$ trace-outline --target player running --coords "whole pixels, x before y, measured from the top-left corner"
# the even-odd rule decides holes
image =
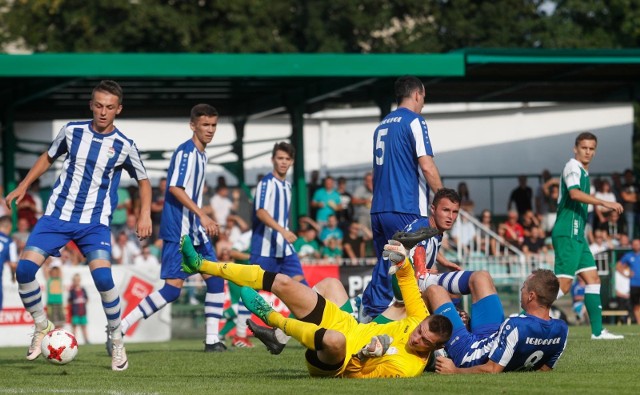
[[[109,227],[113,208],[117,206],[117,191],[122,169],[138,182],[141,204],[136,234],[141,240],[151,235],[150,207],[151,203],[151,186],[137,148],[133,141],[127,138],[114,124],[115,119],[122,109],[123,90],[116,82],[107,80],[99,83],[93,90],[89,105],[93,115],[92,121],[71,122],[63,126],[47,151],[40,156],[22,182],[6,198],[7,207],[13,202],[20,203],[31,184],[47,171],[58,157],[65,155],[62,171],[55,184],[44,215],[39,219],[28,239],[19,261],[16,273],[21,300],[36,324],[31,344],[27,352],[27,360],[33,360],[39,356],[42,338],[53,328],[53,323],[48,320],[42,301],[40,286],[34,277],[48,256],[60,256],[60,249],[70,241],[74,241],[86,258],[96,287],[100,293],[104,310],[113,340],[112,353],[112,370],[121,371],[127,369],[128,362],[120,330],[121,318],[121,304],[118,290],[114,283],[111,270],[111,232]]]

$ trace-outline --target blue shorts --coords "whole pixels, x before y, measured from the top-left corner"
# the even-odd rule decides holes
[[[439,307],[436,312],[445,316],[452,322],[453,330],[451,338],[445,345],[445,349],[457,367],[467,367],[485,363],[488,359],[491,344],[489,340],[491,336],[497,333],[504,319],[504,311],[500,300],[497,294],[493,294],[483,298],[472,305],[471,320],[471,331],[467,330],[462,320],[452,304],[448,305],[452,307],[441,312]]]
[[[111,254],[111,233],[110,228],[105,225],[97,223],[85,224],[68,222],[49,216],[43,216],[37,222],[27,241],[25,248],[33,247],[42,251],[49,256],[60,257],[60,249],[66,245],[69,241],[74,241],[84,256],[96,250],[103,250]]]
[[[160,278],[164,280],[169,279],[185,279],[192,275],[186,273],[181,269],[182,257],[180,250],[180,243],[178,242],[165,240],[163,243],[161,261],[161,271]],[[204,243],[194,247],[196,251],[208,260],[217,261],[216,255],[211,244],[208,240]]]
[[[372,229],[374,237],[373,241],[375,253],[378,260],[373,270],[371,281],[366,288],[363,294],[362,301],[364,309],[364,313],[374,318],[385,310],[389,305],[393,297],[393,292],[391,278],[388,274],[389,266],[389,261],[382,260],[382,253],[385,245],[398,230],[415,230],[422,226],[429,227],[429,223],[428,218],[412,214],[387,212],[371,214]]]
[[[251,254],[250,263],[259,265],[263,270],[287,275],[291,277],[304,275],[298,255],[295,253],[281,258],[267,257]]]

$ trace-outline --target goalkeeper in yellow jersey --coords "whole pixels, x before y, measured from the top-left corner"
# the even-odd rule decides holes
[[[433,236],[433,229],[424,228],[412,233],[398,233],[385,247],[384,257],[396,264],[398,283],[405,302],[407,317],[401,320],[385,324],[370,323],[361,325],[349,314],[341,310],[336,303],[323,297],[307,286],[293,280],[287,275],[265,271],[256,265],[242,265],[207,261],[196,252],[187,235],[182,239],[183,269],[188,274],[205,273],[224,278],[243,286],[241,293],[245,305],[268,325],[279,328],[302,343],[307,349],[305,356],[310,375],[316,377],[378,378],[383,377],[414,377],[422,374],[432,351],[441,347],[451,336],[452,324],[446,317],[439,315],[430,315],[422,299],[416,283],[412,266],[404,257],[408,255],[406,250],[422,240]],[[282,300],[298,319],[286,318],[276,311],[254,290],[265,290],[273,293]]]

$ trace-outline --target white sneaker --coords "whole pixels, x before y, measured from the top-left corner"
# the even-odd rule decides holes
[[[600,335],[599,336],[591,335],[591,339],[594,340],[615,340],[624,339],[624,335],[616,335],[611,333],[606,329],[603,328]]]
[[[41,353],[41,343],[45,335],[55,328],[54,324],[51,321],[47,320],[47,325],[43,330],[39,330],[35,326],[30,346],[26,355],[27,360],[33,360],[37,358]]]
[[[114,343],[112,347],[112,370],[117,371],[122,371],[128,369],[128,361],[124,344],[120,343]]]

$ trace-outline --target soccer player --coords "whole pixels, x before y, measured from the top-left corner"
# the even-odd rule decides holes
[[[374,318],[387,308],[393,296],[391,279],[389,273],[389,263],[381,258],[383,247],[396,231],[403,230],[405,226],[417,220],[421,221],[417,227],[428,226],[427,220],[430,190],[436,191],[442,188],[442,182],[434,160],[426,122],[420,114],[425,102],[425,87],[418,78],[411,76],[404,76],[395,81],[395,92],[398,108],[385,117],[375,131],[374,137],[373,184],[373,197],[371,209],[371,219],[374,248],[378,261],[374,268],[371,281],[363,293],[362,301],[365,314]],[[449,267],[450,263],[442,262]]]
[[[137,224],[137,236],[142,239],[151,236],[150,204],[151,200],[151,186],[136,145],[114,126],[114,120],[121,111],[123,94],[121,87],[114,81],[106,80],[100,82],[93,90],[89,106],[93,114],[93,119],[89,121],[71,122],[63,126],[47,151],[40,156],[21,183],[6,198],[7,204],[20,203],[32,183],[48,170],[57,157],[65,155],[62,171],[55,184],[44,215],[38,221],[28,239],[18,264],[16,275],[19,286],[19,294],[26,309],[33,317],[35,324],[34,334],[27,353],[27,360],[33,360],[41,354],[40,347],[42,339],[53,327],[44,310],[40,286],[34,276],[48,256],[60,256],[59,250],[72,239],[86,258],[96,287],[100,293],[104,310],[113,340],[112,357],[112,369],[119,372],[128,368],[128,361],[120,332],[121,312],[119,292],[114,283],[111,271],[111,234],[109,226],[113,207],[117,206],[117,190],[123,168],[138,182],[141,206]]]
[[[202,198],[207,164],[208,160],[205,148],[212,140],[216,131],[219,114],[215,108],[207,104],[198,104],[191,109],[190,120],[190,127],[193,133],[191,138],[177,147],[172,156],[167,176],[167,188],[165,194],[159,237],[163,240],[161,263],[161,277],[165,282],[164,286],[146,297],[123,320],[122,331],[125,335],[127,330],[142,318],[147,318],[178,298],[187,275],[180,269],[182,259],[179,249],[180,237],[188,234],[193,240],[199,253],[213,260],[217,259],[209,239],[218,233],[218,224],[202,210]],[[226,346],[219,340],[219,322],[222,316],[224,299],[224,283],[221,278],[202,274],[207,290],[205,301],[205,325],[206,329],[205,352],[221,352],[226,350]]]
[[[565,349],[568,333],[567,323],[561,320],[550,318],[549,312],[552,304],[555,300],[559,287],[558,279],[551,270],[538,269],[528,276],[521,289],[520,301],[524,314],[510,317],[504,320],[503,308],[490,275],[484,271],[473,271],[468,283],[473,302],[471,313],[471,331],[466,327],[450,298],[448,290],[438,285],[429,286],[423,294],[432,310],[449,318],[454,326],[451,338],[444,346],[449,358],[442,356],[437,357],[435,369],[437,373],[445,374],[460,373],[496,373],[512,371],[552,370]]]
[[[585,237],[585,225],[587,218],[587,209],[589,204],[601,206],[622,214],[623,208],[619,203],[601,200],[590,195],[589,166],[595,154],[597,146],[597,137],[588,131],[578,135],[575,141],[574,152],[575,156],[567,162],[562,173],[558,208],[556,221],[552,231],[552,241],[555,254],[555,273],[558,277],[560,282],[560,290],[557,297],[561,297],[569,292],[575,276],[580,276],[586,282],[584,303],[588,313],[592,334],[591,339],[596,340],[622,339],[623,335],[615,335],[602,328],[602,311],[600,291],[601,285],[593,255],[589,249],[589,245]]]
[[[294,280],[307,285],[299,259],[292,245],[297,238],[296,234],[288,229],[291,199],[291,185],[286,179],[286,175],[295,158],[295,149],[290,143],[280,142],[274,145],[272,152],[273,171],[263,177],[256,187],[256,194],[254,200],[254,211],[252,221],[252,232],[250,261],[261,266],[265,270],[288,275]]]
[[[10,235],[12,230],[12,218],[7,215],[0,217],[0,311],[2,311],[3,302],[2,281],[2,273],[4,269],[5,263],[8,263],[11,270],[11,275],[13,279],[18,259],[17,248],[15,243]]]
[[[316,377],[350,377],[355,378],[412,377],[421,375],[431,352],[449,339],[451,332],[451,322],[442,316],[430,315],[420,295],[411,265],[405,257],[408,253],[401,242],[393,241],[385,247],[385,255],[400,266],[397,272],[407,311],[407,317],[403,320],[383,325],[373,323],[360,324],[349,314],[340,310],[338,306],[342,301],[327,300],[308,287],[286,275],[264,270],[255,265],[241,265],[203,260],[192,247],[189,238],[185,237],[181,246],[184,258],[182,269],[189,273],[203,272],[222,277],[242,286],[242,297],[247,307],[269,325],[279,328],[302,343],[308,349],[305,355],[310,375]],[[282,300],[299,319],[286,318],[273,310],[269,304],[253,289],[262,289],[272,292]],[[403,244],[418,242],[418,237],[426,237],[423,233],[406,236]]]

